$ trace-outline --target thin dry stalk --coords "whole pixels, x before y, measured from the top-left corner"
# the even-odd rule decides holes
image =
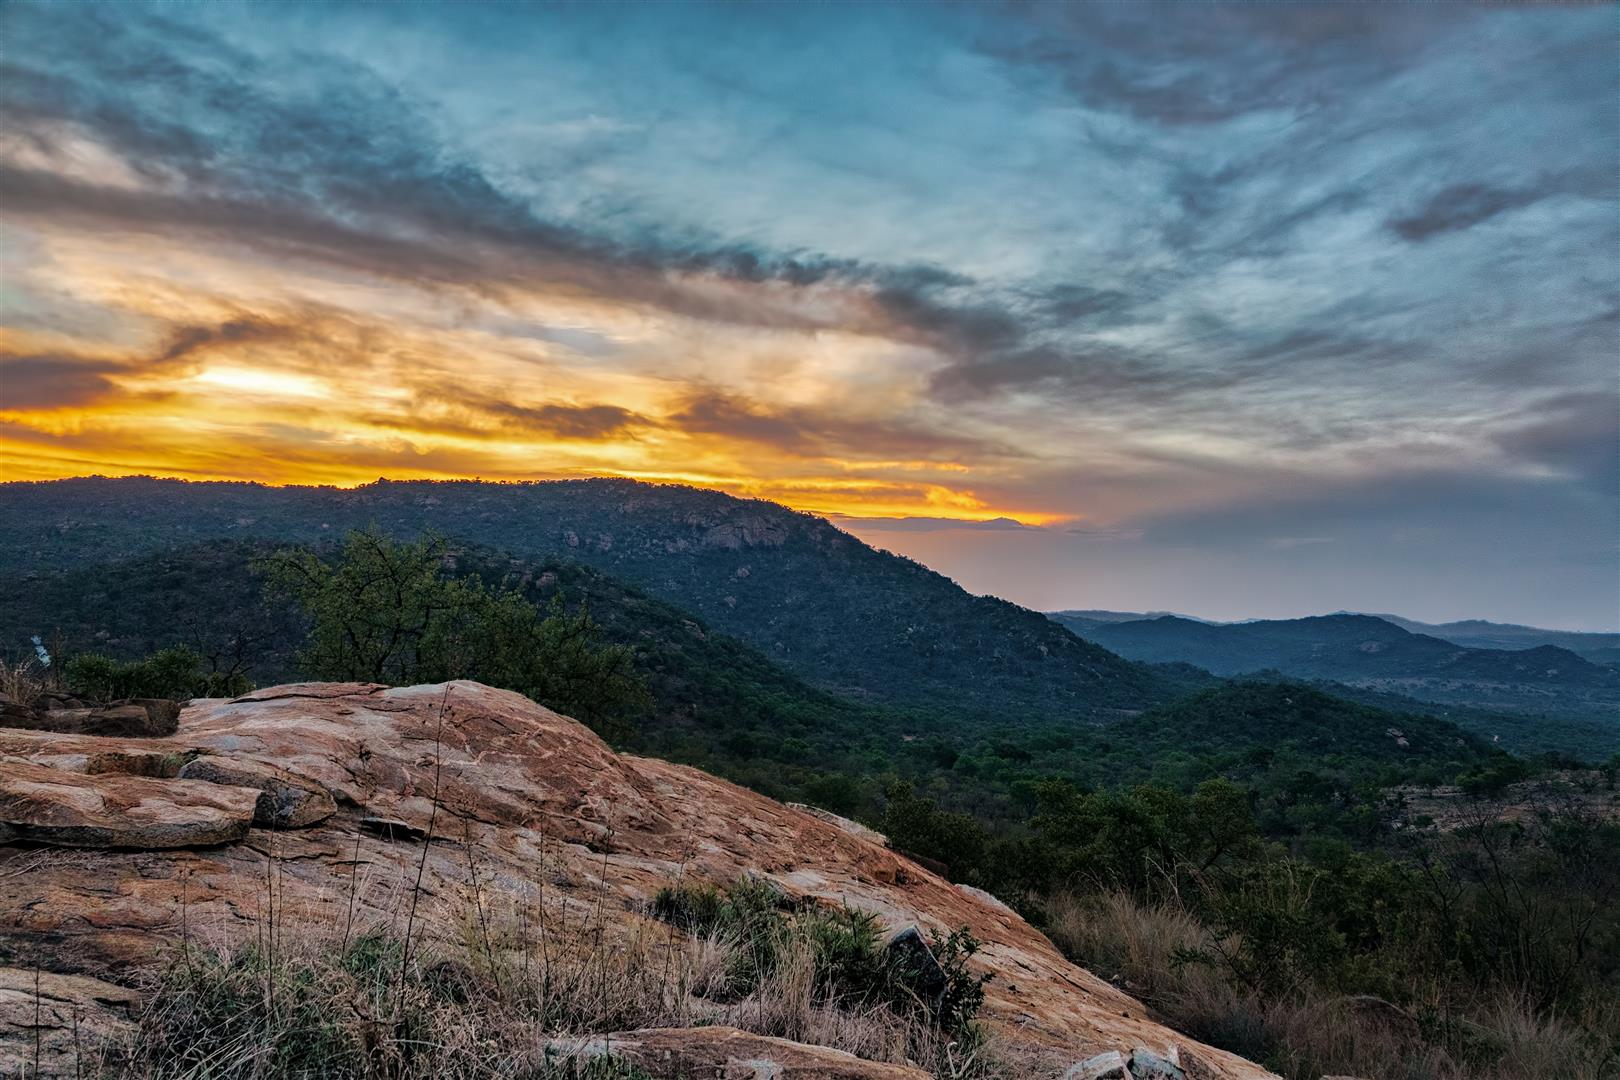
[[[448,703],[449,687],[446,686],[436,720],[434,742],[435,769],[434,774],[434,786],[430,816],[417,869],[402,949],[399,978],[402,991],[409,963],[412,944],[412,936],[420,897],[422,880],[434,833],[440,802],[442,771],[442,731]]]
[[[355,827],[355,837],[354,852],[351,861],[351,876],[347,901],[347,912],[342,947],[346,953],[351,938],[356,904],[358,880],[360,872],[360,851],[362,832],[357,819]]]
[[[34,970],[33,1071],[36,1078],[41,1076],[42,1046],[42,1003],[40,981],[40,965],[36,959]]]
[[[496,960],[478,876],[477,865],[470,833],[470,822],[464,822],[464,850],[467,856],[469,874],[483,952],[498,994],[501,990],[500,973]]]

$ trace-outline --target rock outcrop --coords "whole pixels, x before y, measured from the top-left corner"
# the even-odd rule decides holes
[[[165,699],[130,699],[102,705],[91,705],[60,694],[51,693],[42,695],[30,703],[24,704],[5,698],[0,701],[0,725],[12,728],[34,729],[64,734],[84,734],[115,737],[144,737],[168,735],[175,732],[180,710],[176,702]]]
[[[0,1050],[0,1072],[18,1063],[24,1034],[6,1028],[34,971],[116,989],[163,960],[180,934],[252,936],[272,903],[280,920],[341,927],[351,908],[357,920],[383,924],[400,913],[421,873],[419,926],[449,941],[463,932],[471,866],[486,902],[529,911],[612,912],[614,933],[636,933],[657,890],[679,877],[726,885],[745,873],[769,880],[795,900],[849,905],[875,914],[891,932],[969,928],[984,945],[973,963],[994,973],[982,1015],[1002,1043],[1027,1063],[1031,1077],[1061,1077],[1077,1063],[1112,1050],[1127,1058],[1146,1046],[1194,1076],[1237,1080],[1271,1075],[1249,1062],[1185,1038],[1155,1022],[1139,1002],[1066,961],[1045,938],[1004,905],[946,881],[870,837],[683,766],[615,753],[585,727],[514,694],[461,682],[395,689],[355,683],[276,686],[235,699],[192,702],[168,737],[118,738],[0,729]],[[707,1028],[703,1034],[640,1031],[611,1037],[641,1047],[650,1070],[661,1060],[714,1069],[729,1060],[782,1060],[779,1076],[902,1078],[906,1067],[844,1060],[823,1048],[787,1049],[756,1036]],[[111,1027],[127,1022],[128,1002],[118,998],[95,1022]]]

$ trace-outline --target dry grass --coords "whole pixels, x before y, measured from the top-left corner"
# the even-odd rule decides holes
[[[52,685],[50,678],[33,660],[25,659],[14,664],[0,659],[0,693],[15,702],[26,704],[30,703]]]
[[[342,936],[306,927],[279,926],[273,962],[254,940],[190,947],[148,988],[151,1004],[132,1043],[121,1051],[119,1075],[153,1079],[330,1076],[378,1078],[428,1076],[465,1080],[499,1077],[572,1077],[580,1066],[557,1048],[615,1030],[719,1024],[843,1050],[870,1060],[915,1063],[944,1078],[1011,1077],[987,1046],[966,1054],[925,1021],[883,1008],[841,1008],[817,991],[815,964],[807,944],[799,945],[743,996],[732,996],[739,944],[723,935],[690,938],[659,924],[641,923],[627,936],[597,933],[593,913],[553,908],[546,918],[492,910],[486,896],[484,910],[468,909],[460,941],[415,940],[407,959],[402,941],[383,927],[356,929],[345,948]]]
[[[1409,1008],[1311,990],[1287,1000],[1264,1000],[1236,988],[1211,966],[1176,961],[1178,951],[1210,948],[1208,933],[1192,915],[1175,904],[1142,904],[1123,892],[1088,897],[1058,896],[1047,904],[1048,934],[1067,955],[1141,999],[1171,1027],[1257,1060],[1292,1080],[1314,1080],[1326,1074],[1401,1080],[1519,1080],[1555,1076],[1563,1080],[1616,1080],[1620,1075],[1620,1007],[1605,1005],[1582,1017],[1537,1017],[1525,1002],[1504,995],[1458,1004],[1455,991],[1436,991]]]

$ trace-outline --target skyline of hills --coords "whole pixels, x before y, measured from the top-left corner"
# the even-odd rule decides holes
[[[1620,632],[1614,633],[1569,630],[1477,619],[1432,623],[1388,613],[1341,610],[1316,615],[1308,614],[1292,617],[1298,619],[1347,615],[1380,619],[1413,633],[1429,636],[1467,647],[1513,651],[1553,644],[1599,663],[1620,660]],[[1231,619],[1213,619],[1178,611],[1124,611],[1105,609],[1057,609],[1047,611],[1048,616],[1072,626],[1082,626],[1144,621],[1168,616],[1206,625],[1223,626],[1290,620],[1261,618]]]

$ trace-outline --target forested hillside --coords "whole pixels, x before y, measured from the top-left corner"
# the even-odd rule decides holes
[[[596,568],[699,616],[825,690],[899,705],[993,716],[1005,722],[1109,719],[1174,697],[1180,685],[1078,638],[1037,613],[990,597],[976,597],[921,564],[872,548],[818,517],[695,488],[601,479],[524,484],[385,482],[349,489],[92,478],[5,486],[0,495],[9,511],[0,521],[0,573],[48,573],[187,547],[209,539],[251,539],[319,544],[353,528],[375,527],[398,538],[414,538],[426,530],[521,556],[562,556]]]

